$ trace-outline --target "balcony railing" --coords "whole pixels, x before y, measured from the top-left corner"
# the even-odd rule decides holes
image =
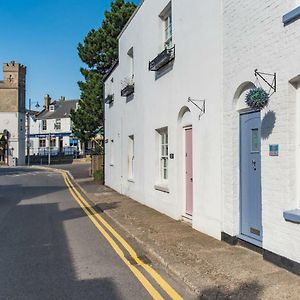
[[[171,48],[167,48],[164,50],[156,57],[151,61],[149,63],[149,71],[157,71],[175,59],[175,45]]]
[[[106,98],[105,99],[105,103],[107,104],[111,104],[114,100],[114,94],[108,94]]]
[[[129,78],[125,78],[121,83],[121,96],[123,97],[127,97],[133,94],[134,92],[134,86],[133,77],[127,77]]]

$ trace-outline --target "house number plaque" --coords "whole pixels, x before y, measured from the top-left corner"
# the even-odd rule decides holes
[[[279,145],[277,144],[270,144],[269,147],[269,156],[279,156]]]

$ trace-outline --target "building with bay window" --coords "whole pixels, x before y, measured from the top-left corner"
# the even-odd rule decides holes
[[[195,1],[143,0],[119,36],[119,58],[105,77],[105,183],[115,190],[176,219],[188,221],[195,229],[214,237],[235,244],[239,242],[259,248],[265,258],[300,274],[300,158],[300,93],[300,4],[298,0],[278,1],[256,0],[249,2],[227,0],[223,1]],[[262,88],[266,93],[267,105],[250,106],[249,93],[255,93]]]

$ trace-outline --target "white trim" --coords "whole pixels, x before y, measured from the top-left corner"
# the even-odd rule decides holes
[[[169,187],[166,185],[165,185],[158,184],[154,185],[154,188],[155,190],[167,193],[169,193]]]

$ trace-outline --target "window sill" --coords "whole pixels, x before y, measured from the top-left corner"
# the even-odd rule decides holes
[[[136,183],[135,182],[133,178],[128,178],[127,181],[132,183]]]
[[[169,189],[168,186],[160,184],[156,184],[158,185],[154,185],[154,189],[162,192],[169,193]]]
[[[300,209],[293,209],[295,210],[285,211],[283,212],[283,216],[286,221],[298,224],[300,224]]]
[[[294,9],[288,13],[283,16],[282,21],[284,25],[285,26],[295,21],[300,18],[300,6],[298,6],[298,7]]]

